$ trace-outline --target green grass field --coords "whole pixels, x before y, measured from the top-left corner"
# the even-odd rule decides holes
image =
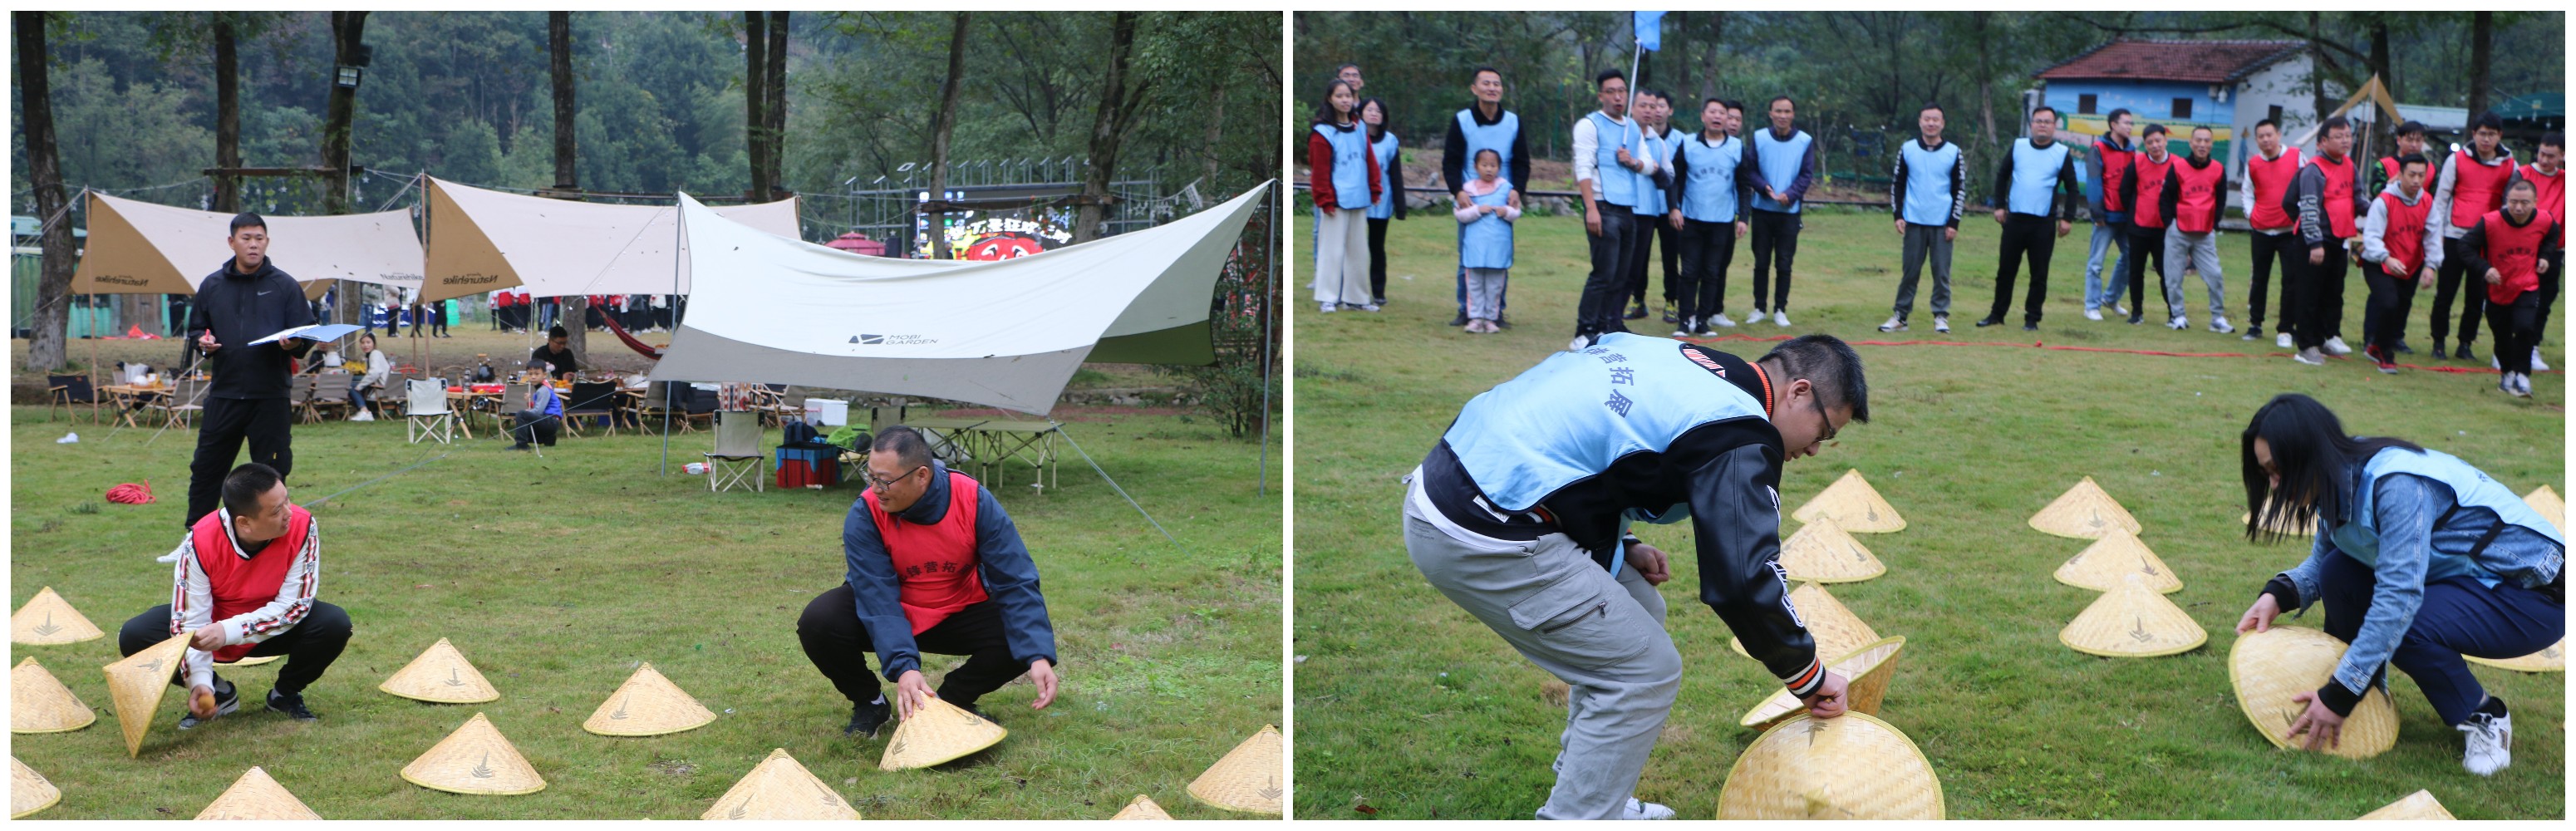
[[[1875,420],[1850,426],[1818,457],[1789,463],[1781,490],[1790,509],[1855,467],[1911,522],[1902,533],[1861,537],[1890,572],[1832,592],[1882,634],[1909,638],[1881,715],[1916,741],[1941,777],[1951,818],[2351,818],[2424,788],[2461,818],[2556,818],[2564,815],[2565,675],[2475,670],[2516,712],[2515,764],[2490,780],[2459,768],[2460,736],[2440,723],[2410,679],[2390,673],[2402,726],[2396,749],[2363,762],[2274,750],[2241,715],[2226,677],[2233,624],[2267,577],[2304,556],[2304,545],[2255,546],[2242,539],[2237,437],[2251,411],[2275,393],[2305,391],[2335,408],[2352,431],[2401,436],[2466,458],[2520,493],[2545,483],[2565,493],[2563,375],[2536,375],[2534,400],[2504,397],[2489,374],[2377,373],[2356,359],[2307,368],[2237,336],[2081,319],[2082,224],[2052,267],[2052,299],[2040,333],[1970,327],[1992,297],[1996,225],[1972,215],[1957,248],[1956,332],[1936,336],[1921,304],[1909,333],[1876,333],[1893,297],[1898,247],[1884,214],[1811,215],[1804,234],[1788,333],[1829,332],[1854,341],[1951,340],[1988,347],[1865,345]],[[1577,217],[1523,220],[1511,293],[1513,330],[1486,336],[1451,330],[1454,234],[1436,211],[1390,233],[1389,306],[1383,313],[1296,311],[1296,812],[1301,818],[1525,818],[1545,800],[1564,711],[1541,702],[1542,673],[1422,581],[1400,543],[1401,483],[1467,399],[1564,347],[1586,262]],[[2025,519],[2089,474],[2144,524],[2142,538],[2186,583],[2172,598],[2210,632],[2208,644],[2177,657],[2136,660],[2093,658],[2060,645],[2056,633],[2097,596],[2053,581],[2051,571],[2087,544],[2030,530]],[[1668,625],[1687,667],[1678,703],[1636,793],[1691,818],[1711,818],[1730,765],[1755,735],[1735,721],[1778,683],[1726,645],[1730,632],[1699,602],[1687,526],[1641,527],[1643,538],[1676,554]],[[2034,341],[2083,347],[2246,354],[2251,358],[2189,358],[2025,348]],[[2244,302],[2245,239],[2223,240],[2231,306]],[[1740,248],[1730,282],[1730,313],[1749,311],[1749,251]],[[2364,291],[2348,291],[2347,337],[2357,340]],[[2412,343],[2429,354],[2425,300],[2418,300]],[[1766,324],[1733,330],[1769,338],[1785,331]],[[1765,343],[1720,344],[1754,358]],[[2549,337],[2548,358],[2561,361],[2563,338]],[[2194,284],[2193,323],[2206,325]]]
[[[804,658],[793,629],[806,602],[843,579],[840,527],[858,487],[716,494],[677,467],[711,446],[708,432],[673,437],[671,477],[658,476],[660,437],[566,438],[540,460],[487,439],[445,448],[404,444],[400,422],[297,426],[292,497],[305,503],[445,452],[445,457],[331,500],[316,510],[324,540],[321,598],[347,608],[357,632],[346,653],[305,696],[323,721],[300,725],[256,708],[281,663],[224,672],[244,693],[245,711],[184,734],[174,728],[182,697],[167,696],[138,758],[128,759],[99,667],[115,659],[117,626],[170,595],[169,566],[151,561],[177,544],[194,434],[123,431],[45,420],[40,408],[13,411],[11,607],[50,584],[109,636],[71,646],[11,646],[11,662],[34,655],[101,715],[78,733],[14,736],[13,754],[61,788],[62,803],[35,818],[191,818],[251,765],[261,766],[322,816],[334,819],[696,818],[773,748],[783,747],[870,818],[1105,818],[1143,792],[1183,819],[1231,816],[1189,798],[1184,786],[1241,740],[1281,718],[1278,448],[1267,494],[1255,493],[1256,446],[1175,416],[1068,407],[1065,427],[1187,550],[1175,549],[1068,450],[1058,491],[1032,492],[1024,467],[995,487],[1040,565],[1062,661],[1060,697],[1046,711],[1029,710],[1034,688],[1020,681],[983,700],[1011,736],[996,748],[935,770],[888,773],[876,769],[886,742],[843,739],[849,705]],[[550,783],[540,794],[515,797],[459,796],[408,784],[397,771],[478,711],[485,712]],[[579,725],[644,660],[720,715],[698,730],[651,738],[603,738]],[[378,692],[375,686],[441,636],[452,640],[504,696],[485,705],[429,705]],[[148,479],[160,501],[140,507],[107,503],[100,494],[118,483]],[[963,658],[927,656],[932,681]],[[69,428],[83,443],[53,444]]]

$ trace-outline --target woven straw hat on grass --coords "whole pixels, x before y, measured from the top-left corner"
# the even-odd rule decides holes
[[[2307,737],[2290,738],[2288,731],[2307,706],[2292,699],[2300,693],[2313,693],[2328,683],[2347,646],[2339,640],[2318,630],[2276,624],[2264,632],[2248,632],[2237,639],[2229,654],[2230,679],[2242,710],[2259,731],[2277,747],[2303,747]],[[2344,721],[2338,745],[2323,749],[2330,755],[2359,759],[2373,757],[2395,745],[2399,721],[2386,693],[2373,686]]]
[[[1946,811],[1941,784],[1924,755],[1900,730],[1870,715],[1856,712],[1820,721],[1802,713],[1774,727],[1753,742],[1736,760],[1720,793],[1716,819],[1839,820],[1880,819],[1944,820]]]
[[[230,663],[217,662],[217,667],[228,668],[243,668],[264,665],[281,660],[286,656],[280,655],[246,657]]]
[[[2137,575],[2148,589],[2164,594],[2178,592],[2183,586],[2177,575],[2145,545],[2125,529],[2114,526],[2107,530],[2101,538],[2062,564],[2054,574],[2055,579],[2067,585],[2098,591],[2111,591],[2123,585],[2125,576]]]
[[[233,783],[228,789],[196,816],[196,820],[318,820],[323,819],[271,777],[261,767],[253,766]]]
[[[2505,659],[2496,659],[2471,656],[2463,656],[2467,661],[2507,670],[2532,673],[2553,672],[2564,672],[2566,667],[2566,645],[2563,638],[2558,642],[2528,655]]]
[[[2060,631],[2060,642],[2077,651],[2106,657],[2135,658],[2168,656],[2195,649],[2207,641],[2208,632],[2185,611],[2163,595],[2147,588],[2140,575],[2128,574],[2119,588],[2103,594]]]
[[[1841,656],[1878,641],[1880,637],[1871,627],[1818,583],[1809,582],[1801,584],[1789,593],[1789,600],[1814,640],[1817,654],[1821,656]],[[1739,638],[1730,638],[1730,648],[1740,655],[1750,656]]]
[[[1167,821],[1175,819],[1145,794],[1139,794],[1110,819],[1115,820],[1156,820]]]
[[[1830,517],[1820,517],[1801,528],[1780,546],[1779,562],[1791,579],[1828,583],[1858,582],[1885,574],[1886,566]]]
[[[2356,818],[2360,820],[2456,820],[2428,790],[2419,790],[2406,797]]]
[[[679,732],[703,726],[714,721],[716,715],[645,662],[641,664],[635,673],[584,722],[583,728],[592,733],[611,736],[649,736]]]
[[[90,725],[96,720],[95,712],[31,656],[13,668],[10,711],[11,733],[52,733],[75,731]]]
[[[929,767],[955,760],[998,744],[1007,736],[1007,730],[995,723],[933,697],[898,724],[880,761],[880,770],[891,771]]]
[[[82,642],[102,637],[103,633],[47,585],[12,615],[12,643],[37,645],[56,645]]]
[[[191,637],[183,633],[104,667],[103,671],[130,756],[138,756],[140,746],[155,716],[164,693],[171,688],[173,674],[179,667]]]
[[[716,801],[702,816],[703,820],[861,820],[859,812],[830,787],[795,760],[782,747],[774,750],[748,774]]]
[[[2549,486],[2544,484],[2523,496],[2524,501],[2563,534],[2566,532],[2565,520],[2566,507],[2562,497]]]
[[[1284,763],[1282,735],[1274,725],[1266,727],[1239,744],[1188,786],[1188,793],[1202,802],[1224,810],[1275,815],[1282,814],[1284,790],[1282,775]]]
[[[2086,539],[2098,539],[2111,527],[2120,527],[2135,535],[2142,532],[2142,526],[2090,477],[2086,477],[2029,519],[2028,524],[2035,529],[2058,536]]]
[[[379,690],[400,697],[436,703],[479,703],[497,700],[500,696],[496,688],[445,638],[440,639],[378,686]]]
[[[521,795],[534,793],[547,787],[543,778],[480,711],[460,727],[401,770],[402,779],[435,790],[471,795]]]
[[[1883,639],[1846,653],[1828,665],[1828,671],[1846,679],[1845,703],[1850,711],[1875,715],[1879,711],[1890,684],[1906,638],[1898,636]],[[1783,687],[1749,711],[1739,721],[1740,725],[1757,729],[1766,728],[1805,711],[1805,705]]]
[[[1820,518],[1830,517],[1850,533],[1890,533],[1903,530],[1907,523],[1867,482],[1856,469],[1852,469],[1793,512],[1792,517],[1802,523],[1811,523]]]
[[[23,818],[52,806],[60,801],[60,791],[42,776],[26,766],[12,754],[11,819]]]

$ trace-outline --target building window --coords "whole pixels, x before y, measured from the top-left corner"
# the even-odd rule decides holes
[[[2179,120],[2192,118],[2193,102],[2191,98],[2173,98],[2171,105],[2171,118]]]
[[[2097,109],[2098,98],[2096,94],[2081,94],[2077,105],[2078,113],[2088,115],[2096,113]]]
[[[2280,124],[2283,116],[2283,107],[2280,105],[2271,105],[2268,109],[2268,118],[2276,124]]]

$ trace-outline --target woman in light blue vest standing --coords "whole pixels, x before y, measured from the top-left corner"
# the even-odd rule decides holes
[[[2343,721],[2374,685],[2385,691],[2385,666],[2392,664],[2414,680],[2444,722],[2467,735],[2462,765],[2473,774],[2488,776],[2510,765],[2511,721],[2505,702],[2486,693],[2461,656],[2512,659],[2550,648],[2565,638],[2563,534],[2507,488],[2456,457],[2396,438],[2347,436],[2335,414],[2310,397],[2285,393],[2256,412],[2241,438],[2249,539],[2276,540],[2287,535],[2265,529],[2317,526],[2307,560],[2273,577],[2241,619],[2236,632],[2266,631],[2281,612],[2323,605],[2323,631],[2350,644],[2331,677],[2319,690],[2296,697],[2306,708],[2290,728],[2311,750],[2336,744]]]
[[[1378,196],[1367,211],[1367,238],[1370,267],[1370,285],[1374,304],[1382,307],[1386,302],[1386,259],[1384,242],[1390,220],[1405,220],[1407,211],[1398,136],[1386,128],[1387,117],[1385,101],[1371,96],[1359,102],[1359,110],[1369,136],[1370,148],[1377,171]]]
[[[1498,151],[1490,148],[1478,151],[1473,165],[1477,175],[1460,190],[1468,198],[1456,204],[1455,216],[1461,224],[1460,259],[1467,276],[1469,322],[1464,326],[1467,333],[1497,333],[1501,298],[1513,260],[1513,226],[1521,212],[1512,205],[1514,184],[1500,178],[1502,160]]]
[[[1368,285],[1369,251],[1366,241],[1366,212],[1378,197],[1379,179],[1374,156],[1369,152],[1367,133],[1356,117],[1357,101],[1352,85],[1338,78],[1331,83],[1312,124],[1307,145],[1311,193],[1317,212],[1314,295],[1323,314],[1345,307],[1374,311],[1378,309]]]

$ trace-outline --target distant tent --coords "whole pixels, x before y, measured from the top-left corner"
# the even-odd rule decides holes
[[[727,381],[777,383],[942,398],[1043,415],[1084,360],[1200,365],[1215,361],[1209,322],[1217,280],[1248,217],[1268,191],[1267,184],[1225,203],[1156,227],[998,262],[926,261],[863,256],[761,232],[682,197],[681,228],[690,245],[691,270],[711,277],[692,294],[688,312],[652,376],[655,381]]]
[[[688,263],[678,243],[676,207],[663,205],[626,205],[570,201],[485,190],[425,176],[429,239],[422,299],[430,302],[515,287],[535,297],[634,294],[692,294]],[[714,213],[780,238],[798,237],[797,199],[769,203],[715,208]]]
[[[214,273],[234,256],[226,241],[233,215],[134,201],[89,191],[89,237],[69,291],[76,294],[195,294],[198,281]],[[304,285],[308,298],[319,298],[337,279],[416,289],[421,283],[422,248],[407,209],[377,213],[324,216],[264,216],[271,242],[265,256]]]

